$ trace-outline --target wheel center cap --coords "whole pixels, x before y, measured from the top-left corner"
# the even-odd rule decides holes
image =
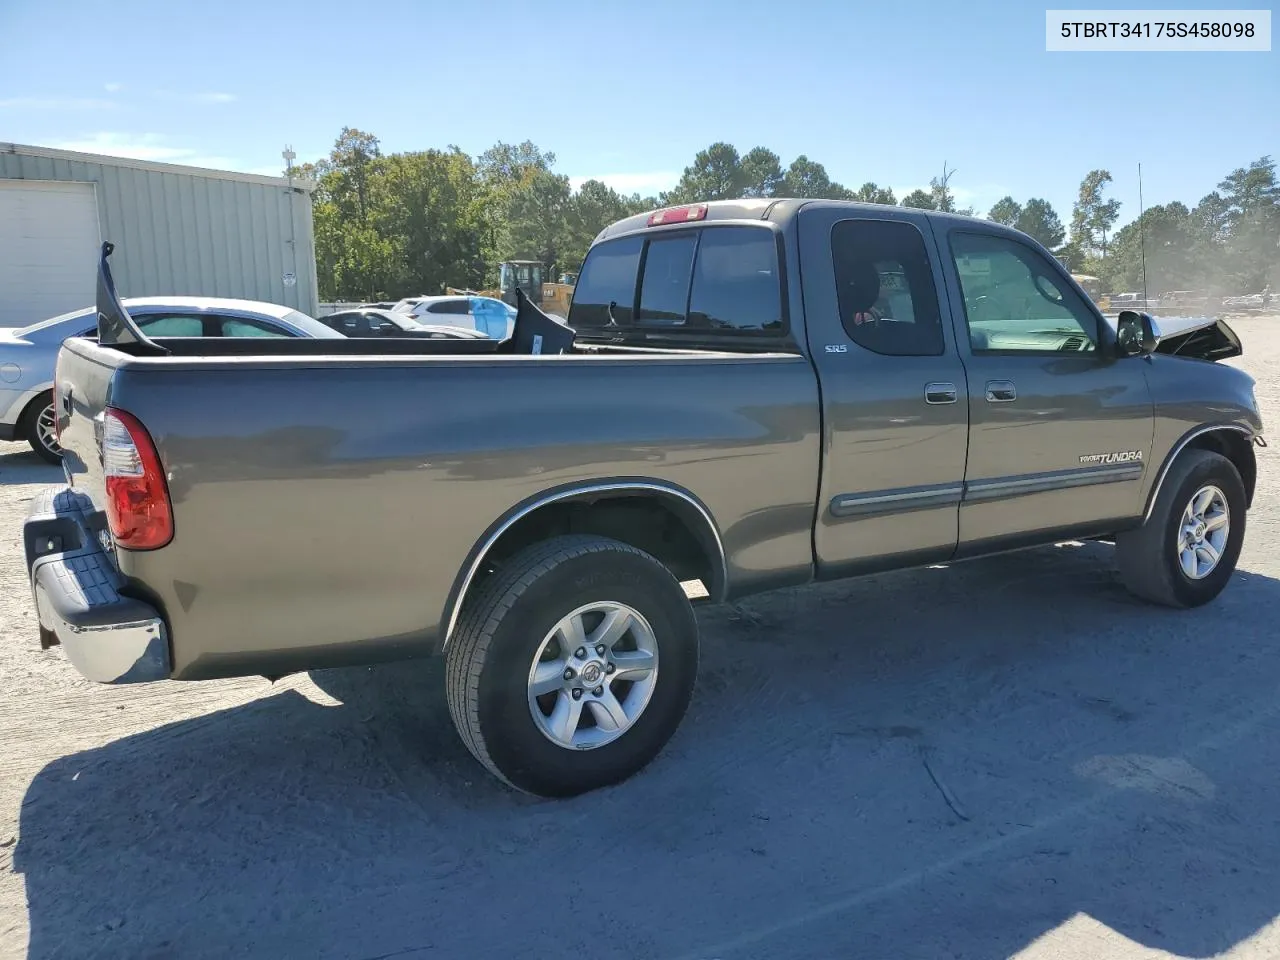
[[[1194,529],[1194,535],[1197,541],[1203,541],[1206,532],[1204,522],[1199,522]]]
[[[605,674],[603,665],[599,662],[594,660],[585,664],[580,671],[580,676],[583,683],[589,686],[593,686],[599,683],[603,678]]]

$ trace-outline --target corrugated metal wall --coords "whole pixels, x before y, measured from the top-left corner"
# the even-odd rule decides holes
[[[288,305],[314,316],[318,306],[311,200],[306,190],[261,178],[255,182],[141,166],[116,165],[111,162],[23,153],[21,145],[0,145],[0,178],[15,179],[96,182],[101,236],[117,245],[111,261],[117,286],[123,296],[182,295],[238,297]],[[284,277],[293,273],[297,282],[287,286]]]

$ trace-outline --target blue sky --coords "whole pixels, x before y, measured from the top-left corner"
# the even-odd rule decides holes
[[[656,192],[672,183],[697,150],[717,140],[770,147],[787,162],[802,153],[824,164],[833,178],[854,187],[869,179],[902,193],[926,183],[948,163],[959,200],[985,210],[1002,195],[1047,197],[1066,221],[1081,176],[1097,166],[1111,170],[1123,222],[1137,215],[1137,164],[1142,162],[1147,206],[1176,199],[1193,204],[1231,170],[1267,153],[1280,159],[1280,53],[1045,53],[1045,5],[1030,3],[880,3],[731,0],[634,3],[496,0],[482,4],[423,2],[217,2],[0,0],[0,140],[276,174],[287,141],[304,161],[325,154],[343,124],[374,132],[388,152],[455,144],[475,154],[498,140],[532,140],[557,154],[557,169],[576,180],[596,176],[625,191]]]

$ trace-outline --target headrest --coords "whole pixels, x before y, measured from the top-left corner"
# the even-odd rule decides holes
[[[853,312],[863,312],[868,310],[878,301],[880,290],[880,275],[870,261],[856,261],[849,275],[849,305]]]

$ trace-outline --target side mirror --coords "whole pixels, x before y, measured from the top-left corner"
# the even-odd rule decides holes
[[[1152,319],[1149,314],[1132,311],[1123,311],[1118,315],[1117,328],[1117,352],[1121,357],[1148,356],[1156,350],[1157,339]]]

